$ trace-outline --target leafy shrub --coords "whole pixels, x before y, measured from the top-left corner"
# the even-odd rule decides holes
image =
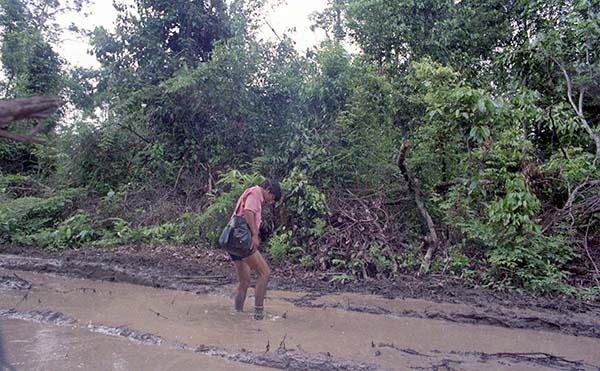
[[[28,176],[13,174],[8,175],[0,176],[0,202],[5,202],[6,200],[18,197],[22,194],[24,189],[30,188],[31,178]]]
[[[179,226],[180,234],[174,237],[174,242],[181,244],[197,244],[202,241],[199,235],[199,229],[197,221],[198,215],[194,213],[186,212],[181,215],[180,219],[183,220],[178,224]]]
[[[22,239],[29,244],[43,247],[52,250],[57,250],[72,247],[78,247],[91,242],[98,236],[93,226],[93,223],[88,214],[80,211],[59,224],[56,228],[47,228]]]
[[[308,231],[309,235],[315,238],[319,238],[323,236],[327,231],[327,221],[322,218],[318,217],[313,220],[313,225]]]
[[[284,198],[281,207],[286,218],[276,233],[269,241],[269,250],[275,263],[280,265],[289,255],[305,256],[310,253],[310,249],[300,247],[309,245],[319,239],[326,233],[327,227],[326,217],[327,211],[324,194],[316,187],[310,183],[308,176],[295,167],[290,174],[281,182],[282,191]]]
[[[469,264],[469,257],[460,251],[461,245],[457,245],[448,249],[448,256],[446,260],[446,265],[449,272],[453,275],[459,276],[463,276],[468,270]]]
[[[2,140],[0,143],[0,167],[3,173],[32,173],[37,163],[37,159],[35,158],[33,146],[22,143],[11,141]]]
[[[552,291],[567,275],[559,269],[573,257],[573,248],[562,235],[545,236],[534,218],[540,207],[540,203],[535,196],[528,191],[524,181],[519,175],[511,179],[507,180],[506,187],[506,196],[497,199],[487,208],[487,215],[489,222],[485,224],[474,220],[466,226],[467,235],[478,240],[488,247],[486,254],[490,269],[490,279],[504,281],[516,286],[523,286],[542,291]]]
[[[300,264],[306,269],[313,269],[316,265],[316,264],[313,258],[309,255],[303,255],[300,259]]]
[[[585,152],[580,148],[573,148],[568,153],[568,158],[562,153],[557,153],[551,157],[549,161],[541,167],[541,171],[544,175],[544,178],[551,182],[550,186],[543,187],[542,192],[547,198],[556,199],[558,195],[562,195],[563,199],[567,199],[569,191],[585,181],[586,177],[598,177],[598,172],[593,166],[593,155]],[[560,203],[555,206],[562,206]]]
[[[396,170],[392,157],[398,147],[395,141],[400,134],[393,124],[394,114],[397,109],[394,104],[391,84],[368,65],[361,68],[350,68],[344,67],[344,71],[338,71],[339,85],[335,87],[327,83],[320,82],[316,83],[317,91],[312,103],[317,110],[325,110],[320,113],[322,120],[327,120],[332,114],[331,121],[320,121],[320,125],[327,124],[328,130],[317,133],[319,137],[303,149],[306,155],[307,168],[320,184],[333,185],[359,185],[376,191],[382,184],[388,184]],[[351,90],[343,86],[351,82],[355,85]],[[327,98],[320,96],[325,92]],[[330,91],[334,95],[327,95]]]
[[[58,224],[63,216],[67,207],[72,204],[73,200],[77,197],[82,195],[82,190],[78,189],[68,189],[48,198],[25,197],[12,200],[0,205],[0,239],[9,242],[13,242],[22,243],[27,241],[26,236],[39,232],[45,228]]]
[[[411,244],[413,245],[408,245],[403,253],[397,256],[396,257],[396,261],[399,268],[409,272],[413,272],[418,269],[422,262],[422,254],[421,250],[417,244]]]
[[[177,174],[176,163],[171,160],[172,155],[163,143],[153,143],[145,146],[135,153],[133,160],[133,165],[136,170],[131,176],[135,184],[152,184],[156,182],[163,182],[167,179],[175,179]]]
[[[325,195],[316,187],[310,183],[308,176],[297,168],[294,168],[290,174],[280,183],[285,200],[284,207],[289,211],[287,224],[291,227],[294,234],[294,239],[299,241],[312,237],[316,238],[320,237],[325,233],[326,225],[326,218],[328,214]]]
[[[371,261],[375,266],[378,273],[382,273],[392,271],[394,266],[394,262],[387,257],[382,246],[376,242],[372,243],[369,249],[369,256]]]
[[[292,234],[291,231],[286,231],[270,238],[268,246],[269,246],[269,251],[273,260],[273,262],[277,265],[281,264],[286,258],[288,254],[292,249],[290,242]]]
[[[112,217],[118,215],[122,210],[123,200],[124,196],[124,192],[119,191],[115,191],[111,189],[105,195],[100,197],[95,210],[96,214],[102,217]]]
[[[156,243],[163,243],[169,241],[175,241],[180,234],[180,226],[173,223],[167,223],[159,225],[135,228],[126,228],[120,232],[120,236],[124,241],[129,242]]]
[[[129,181],[132,168],[132,160],[140,151],[139,146],[127,131],[120,131],[121,123],[117,124],[106,120],[101,127],[83,122],[77,122],[71,127],[64,128],[61,136],[57,143],[61,154],[57,159],[57,170],[55,174],[57,181],[61,184],[93,187],[96,191],[105,192],[112,188],[116,188],[121,184]]]
[[[107,228],[104,234],[103,241],[99,243],[105,245],[124,243],[163,243],[171,241],[174,242],[180,242],[183,235],[182,230],[182,225],[173,223],[168,223],[151,226],[136,227],[132,226],[130,222],[119,218],[111,218],[112,227]]]
[[[342,286],[346,284],[355,280],[355,276],[349,275],[345,273],[337,273],[330,278],[329,283],[337,287]]]
[[[30,177],[28,176],[17,174],[10,174],[6,175],[0,176],[0,191],[5,192],[7,187],[16,186],[26,184]]]

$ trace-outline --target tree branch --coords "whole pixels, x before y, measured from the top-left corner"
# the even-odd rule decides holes
[[[575,103],[573,97],[573,90],[572,81],[570,76],[566,69],[554,56],[550,55],[551,60],[559,67],[563,74],[565,78],[567,85],[567,96],[570,103],[575,112],[582,123],[584,127],[595,143],[596,147],[596,155],[592,165],[596,168],[597,164],[600,159],[600,134],[596,133],[591,127],[585,118],[583,114],[583,100],[585,92],[584,87],[580,92],[579,100],[578,104]]]
[[[30,143],[41,144],[45,144],[46,140],[44,139],[33,137],[10,133],[4,130],[0,130],[0,137],[8,139],[13,141],[32,144]]]
[[[29,135],[22,135],[8,132],[4,130],[0,130],[0,137],[19,142],[30,143],[45,144],[46,140],[34,137],[46,126],[43,121],[53,114],[62,102],[59,97],[45,96],[36,96],[32,97],[20,98],[0,102],[0,129],[7,128],[12,122],[25,119],[41,120]]]
[[[416,180],[408,170],[405,164],[406,153],[410,145],[409,142],[404,142],[400,149],[397,163],[407,183],[409,190],[412,191],[414,196],[417,207],[428,228],[429,232],[428,240],[427,242],[428,248],[418,273],[420,275],[428,272],[433,254],[439,245],[439,241],[433,221],[425,206],[420,189],[418,188],[418,184]]]
[[[61,104],[61,99],[57,97],[41,96],[33,96],[35,97],[19,98],[0,102],[0,128],[5,128],[12,122],[25,119],[45,119],[52,115]]]
[[[41,121],[29,132],[28,136],[34,136],[38,134],[45,128],[46,124],[43,120],[39,120]]]

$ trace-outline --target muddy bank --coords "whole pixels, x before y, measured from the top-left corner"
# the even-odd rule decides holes
[[[310,292],[308,296],[295,300],[294,305],[308,307],[333,308],[341,310],[405,317],[436,319],[459,323],[486,324],[510,328],[533,329],[600,338],[600,303],[589,303],[580,301],[506,293],[466,288],[455,282],[434,277],[419,280],[409,276],[400,277],[395,280],[376,280],[353,282],[340,286],[333,286],[329,281],[331,276],[320,272],[292,271],[290,267],[284,268],[275,267],[269,287],[273,289]],[[0,248],[0,267],[30,271],[58,273],[78,277],[203,293],[223,293],[227,286],[236,281],[229,258],[221,252],[192,247],[170,246],[124,246],[113,249],[92,249],[70,250],[62,253],[44,254],[32,249]],[[454,308],[441,308],[435,305],[426,310],[422,309],[395,311],[380,306],[337,303],[319,303],[315,301],[320,297],[332,293],[354,293],[378,295],[390,299],[420,299],[442,304],[469,304],[469,310],[458,311]],[[18,284],[13,278],[13,283],[0,283],[10,285]]]

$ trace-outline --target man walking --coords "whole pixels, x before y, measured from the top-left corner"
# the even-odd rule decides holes
[[[240,312],[243,311],[245,301],[251,278],[250,273],[251,269],[257,272],[258,276],[255,288],[255,303],[254,318],[258,320],[264,319],[264,299],[266,295],[267,285],[270,274],[270,269],[259,251],[259,229],[262,217],[262,203],[271,204],[281,198],[281,191],[279,182],[267,179],[259,186],[255,186],[247,188],[238,200],[235,210],[233,215],[243,217],[248,225],[252,235],[251,250],[251,255],[244,258],[230,254],[231,258],[235,265],[238,281],[238,285],[235,292],[235,309]]]

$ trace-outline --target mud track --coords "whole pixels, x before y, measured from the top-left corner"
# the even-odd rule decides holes
[[[275,268],[268,288],[295,291],[307,291],[311,293],[293,302],[296,306],[316,308],[332,308],[350,311],[404,317],[435,319],[459,323],[495,325],[507,328],[532,329],[589,337],[600,338],[600,302],[590,303],[581,301],[513,294],[465,288],[459,284],[430,277],[425,280],[417,280],[411,276],[401,277],[394,281],[388,280],[354,282],[340,287],[334,287],[328,281],[328,276],[318,272],[297,272]],[[0,255],[0,267],[27,271],[56,273],[85,278],[204,293],[223,293],[230,289],[225,287],[235,282],[235,277],[228,257],[221,252],[189,247],[167,246],[124,246],[116,249],[87,249],[67,251],[61,254],[42,254],[37,250],[14,248],[0,248],[0,252],[13,253]],[[319,303],[318,298],[326,294],[350,294],[371,294],[390,299],[408,299],[432,301],[441,304],[424,309],[418,308],[398,311],[380,306],[354,304],[346,301]],[[20,285],[14,278],[12,284],[0,279],[0,285]]]
[[[117,327],[112,327],[78,323],[78,321],[59,312],[51,311],[28,311],[22,312],[13,309],[9,310],[0,310],[0,317],[64,326],[68,326],[106,335],[124,338],[148,345],[159,345],[174,349],[189,351],[199,354],[226,359],[232,361],[253,365],[295,371],[313,370],[318,371],[344,370],[370,371],[380,369],[375,365],[368,365],[363,363],[339,360],[327,354],[312,354],[296,350],[291,350],[280,348],[273,352],[253,352],[249,351],[239,352],[232,352],[226,349],[216,347],[202,346],[195,347],[181,342],[172,342],[155,335],[131,329],[125,326]]]
[[[124,326],[120,327],[95,326],[90,324],[82,325],[78,321],[59,312],[47,311],[43,312],[37,311],[21,312],[14,310],[0,310],[0,318],[10,318],[82,329],[92,332],[124,338],[148,345],[162,345],[174,349],[189,351],[196,353],[251,365],[294,371],[314,370],[319,371],[344,370],[369,371],[381,369],[376,365],[339,360],[326,353],[315,354],[293,349],[287,349],[281,346],[274,352],[253,352],[249,351],[233,352],[215,347],[201,346],[196,347],[179,342],[171,342],[158,336],[130,329]],[[491,361],[510,362],[521,365],[537,366],[558,370],[583,370],[594,369],[595,366],[577,361],[572,361],[546,353],[496,353],[468,352],[452,352],[444,353],[435,351],[430,354],[421,353],[411,349],[400,349],[393,344],[381,343],[377,344],[372,343],[372,347],[378,349],[391,349],[409,357],[419,357],[440,359],[429,367],[417,367],[413,369],[444,370],[454,370],[468,359],[483,363]],[[376,354],[381,351],[375,350]]]
[[[597,304],[471,290],[433,278],[426,281],[411,280],[358,282],[341,288],[329,285],[326,275],[316,272],[292,272],[282,269],[275,270],[267,303],[268,321],[253,321],[250,316],[231,313],[231,292],[234,280],[230,261],[218,252],[172,247],[125,247],[109,251],[89,249],[54,255],[26,254],[0,254],[0,367],[3,359],[2,338],[6,339],[8,360],[20,369],[36,369],[36,361],[49,358],[57,369],[86,365],[96,369],[198,369],[199,365],[212,369],[361,370],[397,369],[452,370],[512,369],[600,370],[600,320]]]

